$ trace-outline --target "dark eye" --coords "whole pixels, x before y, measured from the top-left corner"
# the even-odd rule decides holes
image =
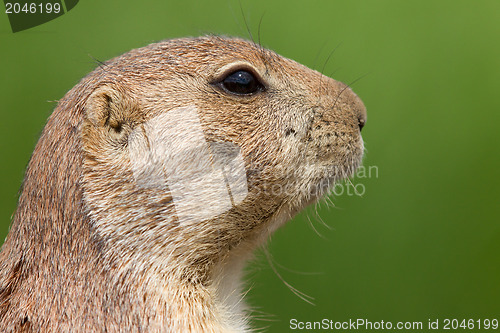
[[[221,83],[224,88],[228,91],[232,93],[242,95],[246,95],[253,94],[263,89],[263,87],[257,79],[253,74],[244,70],[240,70],[235,72],[231,73],[223,79]]]

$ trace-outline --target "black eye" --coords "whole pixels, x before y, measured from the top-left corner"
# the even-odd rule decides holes
[[[259,91],[263,88],[261,84],[253,74],[244,70],[240,70],[235,72],[231,73],[223,79],[221,83],[224,88],[228,91],[232,93],[242,95],[246,95],[253,94]]]

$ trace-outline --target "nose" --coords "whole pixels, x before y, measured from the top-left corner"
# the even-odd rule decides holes
[[[366,108],[364,104],[360,98],[351,90],[350,92],[351,106],[355,116],[357,117],[359,129],[361,131],[365,125],[367,120],[367,115]]]
[[[358,122],[359,130],[361,131],[365,125],[367,120],[367,115],[365,106],[361,103],[362,104],[362,108],[358,113]]]
[[[336,81],[338,89],[337,96],[336,94],[334,105],[338,107],[340,112],[348,115],[352,122],[352,126],[355,126],[356,122],[360,131],[364,128],[367,120],[367,115],[366,108],[364,104],[360,98],[354,93],[350,87],[341,82]]]

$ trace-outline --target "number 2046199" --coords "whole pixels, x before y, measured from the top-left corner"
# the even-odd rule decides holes
[[[499,325],[498,319],[480,319],[476,320],[472,319],[465,319],[461,320],[455,319],[443,319],[443,325],[444,323],[443,329],[450,330],[466,329],[471,330],[494,330],[498,329]]]
[[[61,3],[49,3],[51,2],[43,3],[12,3],[8,2],[4,4],[6,9],[5,12],[8,14],[18,14],[22,13],[27,14],[40,14],[45,13],[47,14],[56,13],[56,14],[61,12]]]

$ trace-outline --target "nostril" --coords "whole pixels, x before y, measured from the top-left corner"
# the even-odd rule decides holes
[[[367,120],[363,118],[359,118],[358,121],[359,130],[361,131],[365,125],[366,121]]]

